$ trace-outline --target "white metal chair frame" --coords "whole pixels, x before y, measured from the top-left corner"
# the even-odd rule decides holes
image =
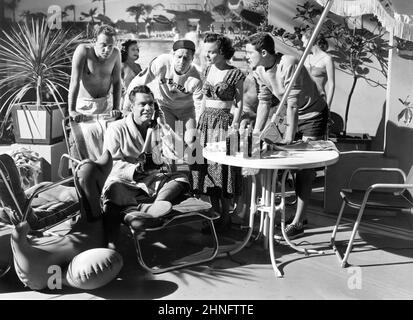
[[[201,219],[207,221],[212,233],[214,246],[211,255],[203,259],[199,259],[194,261],[190,261],[173,264],[169,266],[161,268],[155,267],[149,267],[145,261],[142,254],[142,248],[140,244],[140,241],[142,237],[142,232],[136,231],[130,226],[129,227],[133,236],[139,264],[147,271],[153,274],[159,274],[192,266],[211,261],[217,256],[219,249],[219,244],[213,220],[219,218],[218,214],[214,213],[210,216],[200,212],[193,212],[189,213],[179,213],[170,217],[161,218],[165,221],[161,226],[152,228],[144,228],[144,232],[158,231],[183,224],[183,223],[177,220],[187,219],[193,222]]]
[[[413,202],[402,194],[408,189],[413,188],[413,184],[406,184],[406,175],[400,168],[357,168],[352,174],[347,187],[351,189],[343,189],[341,193],[343,200],[341,208],[333,231],[331,237],[330,244],[339,259],[342,269],[348,266],[347,261],[352,249],[355,236],[359,227],[362,216],[366,208],[377,208],[373,204],[369,204],[369,196],[376,191],[385,191],[391,193],[396,196],[402,196],[411,206],[413,209]],[[354,177],[361,172],[375,172],[396,173],[400,174],[403,183],[376,183],[369,186],[365,191],[365,193],[361,203],[351,203],[346,201],[344,192],[352,191],[351,187]],[[346,205],[359,210],[344,256],[342,254],[338,249],[335,243],[336,234],[337,234],[340,222]],[[385,209],[394,210],[404,209],[400,207],[389,206]]]

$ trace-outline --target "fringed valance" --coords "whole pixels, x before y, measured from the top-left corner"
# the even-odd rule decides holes
[[[393,35],[406,40],[413,41],[413,16],[404,14],[400,14],[395,11],[390,1],[388,0],[335,0],[330,11],[342,16],[360,16],[364,14],[374,14],[388,31],[393,30]],[[315,0],[321,5],[325,6],[328,0]]]

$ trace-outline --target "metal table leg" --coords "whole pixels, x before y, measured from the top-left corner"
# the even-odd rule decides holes
[[[280,270],[279,270],[275,260],[274,243],[274,234],[275,218],[275,214],[277,209],[275,204],[275,200],[277,183],[278,174],[278,170],[274,170],[272,177],[271,190],[271,195],[269,215],[270,224],[269,225],[269,236],[268,238],[270,255],[271,263],[276,276],[277,277],[282,277],[283,275]]]

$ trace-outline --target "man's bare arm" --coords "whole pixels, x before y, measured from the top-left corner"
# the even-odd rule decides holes
[[[73,55],[70,83],[68,96],[69,114],[76,114],[76,101],[78,96],[84,65],[87,55],[87,48],[83,45],[79,45],[76,49]]]
[[[112,74],[113,88],[113,110],[120,110],[120,103],[122,86],[121,83],[121,63],[120,54],[119,52],[116,48],[113,53],[116,54],[116,59]]]
[[[266,102],[260,101],[257,108],[257,112],[255,124],[254,129],[255,132],[261,132],[264,128],[267,122],[270,109],[271,105],[270,104]]]

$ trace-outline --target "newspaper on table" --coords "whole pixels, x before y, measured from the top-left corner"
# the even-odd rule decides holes
[[[326,151],[330,150],[339,152],[334,143],[334,142],[327,140],[314,140],[304,141],[300,140],[288,145],[272,144],[271,146],[273,150],[282,151]]]

